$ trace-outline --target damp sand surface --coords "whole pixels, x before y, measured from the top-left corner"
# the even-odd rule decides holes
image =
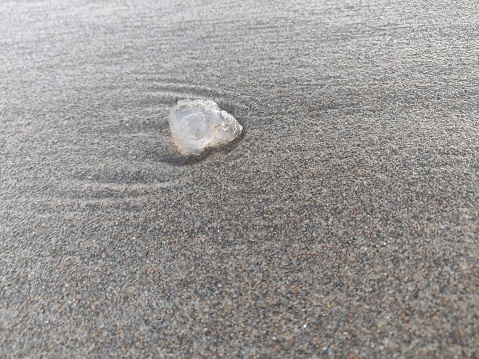
[[[348,357],[479,357],[479,199],[478,14],[476,1],[309,1],[150,1],[53,1],[0,2],[0,297],[0,356],[103,357]],[[208,153],[196,161],[184,161],[172,142],[167,120],[171,107],[180,99],[213,99],[244,126],[244,136],[231,147]]]

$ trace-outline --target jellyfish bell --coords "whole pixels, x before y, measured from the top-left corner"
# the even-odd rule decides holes
[[[206,148],[213,148],[225,145],[234,141],[242,133],[243,128],[233,116],[227,112],[220,109],[216,102],[209,100],[194,100],[187,99],[183,100],[179,100],[170,112],[168,121],[176,145],[181,153],[187,156],[199,156]]]

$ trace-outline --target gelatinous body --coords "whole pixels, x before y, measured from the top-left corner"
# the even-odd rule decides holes
[[[207,148],[215,147],[227,144],[235,140],[242,133],[243,128],[232,115],[220,109],[214,101],[210,100],[192,100],[187,99],[178,101],[176,106],[172,109],[169,115],[169,125],[173,135],[175,143],[182,154],[198,156]]]

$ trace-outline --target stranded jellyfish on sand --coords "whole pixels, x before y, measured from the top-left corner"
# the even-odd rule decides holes
[[[210,100],[192,100],[186,99],[178,101],[176,105],[171,111],[169,115],[169,125],[173,135],[175,143],[182,154],[189,156],[199,156],[206,149],[228,144],[235,140],[242,133],[243,128],[232,115],[225,111],[220,109],[214,101]]]

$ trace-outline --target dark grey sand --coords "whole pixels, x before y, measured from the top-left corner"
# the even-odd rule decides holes
[[[243,357],[247,358],[368,357],[479,357],[479,13],[477,0],[319,1],[163,1],[54,1],[0,2],[0,357]],[[225,150],[214,152],[199,161],[183,161],[172,144],[166,121],[169,108],[180,98],[211,98],[237,117],[246,128],[244,139]]]

